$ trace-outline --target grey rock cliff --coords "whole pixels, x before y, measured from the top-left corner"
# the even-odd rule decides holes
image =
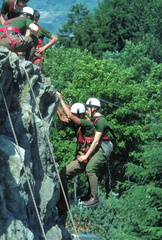
[[[56,206],[59,196],[59,185],[53,151],[49,141],[51,123],[56,110],[57,104],[55,97],[55,90],[50,81],[41,74],[39,68],[27,61],[20,61],[16,54],[9,51],[5,47],[0,47],[0,239],[15,240],[23,240],[62,239],[62,234],[61,230],[57,224],[58,214]]]

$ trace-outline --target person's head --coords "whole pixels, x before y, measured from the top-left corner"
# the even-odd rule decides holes
[[[100,101],[96,98],[91,98],[87,100],[86,105],[87,112],[90,117],[93,117],[96,112],[98,111],[101,106],[101,105]]]
[[[23,15],[28,18],[29,18],[33,20],[33,18],[34,10],[30,7],[24,7],[21,12],[22,14]]]
[[[37,24],[40,18],[40,14],[39,11],[35,10],[34,11],[33,17],[33,21],[36,25]]]
[[[22,8],[26,6],[28,1],[30,0],[17,0],[17,2],[16,3],[19,8]]]
[[[81,103],[77,103],[73,104],[71,108],[71,112],[75,115],[80,118],[84,118],[86,110],[85,106]]]

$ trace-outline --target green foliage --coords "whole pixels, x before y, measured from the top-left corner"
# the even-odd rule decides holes
[[[121,60],[116,60],[109,59],[97,60],[85,51],[84,53],[78,50],[61,48],[60,49],[47,51],[47,58],[45,64],[45,73],[53,79],[53,83],[58,90],[61,91],[68,101],[77,102],[85,102],[88,97],[97,97],[101,100],[104,114],[109,121],[110,126],[114,129],[118,139],[121,139],[118,144],[119,149],[116,150],[119,154],[118,158],[122,158],[124,163],[131,157],[129,153],[134,150],[134,142],[136,142],[136,148],[138,148],[138,144],[143,144],[142,126],[146,120],[145,113],[149,118],[153,117],[152,112],[158,114],[156,108],[159,109],[160,103],[160,95],[155,92],[155,89],[161,89],[161,83],[157,83],[156,79],[160,77],[161,71],[160,65],[158,68],[158,72],[153,69],[157,69],[157,64],[153,64],[149,71],[152,73],[147,74],[147,79],[142,74],[141,78],[145,79],[145,82],[140,84],[135,82],[138,63],[136,65],[134,59],[134,66],[128,67],[124,62],[128,61],[128,56],[125,54],[121,55],[124,64],[118,62]],[[153,73],[155,78],[152,79]],[[149,60],[148,65],[150,66]]]
[[[161,124],[150,124],[145,126],[144,130],[145,136],[144,134],[145,143],[141,147],[141,151],[132,153],[134,156],[134,160],[126,165],[126,175],[129,176],[129,181],[121,184],[125,191],[122,196],[125,200],[125,204],[127,204],[123,206],[122,213],[118,215],[124,219],[125,219],[125,216],[132,221],[129,223],[130,229],[127,227],[128,222],[125,222],[125,227],[123,223],[122,227],[125,233],[132,235],[133,234],[142,239],[159,239],[162,237],[161,224],[162,213],[161,209],[162,187],[161,177],[162,173],[162,166],[161,157],[162,151],[161,140],[162,137]],[[120,219],[120,223],[123,221]]]
[[[89,13],[88,9],[84,7],[84,5],[80,3],[77,4],[72,6],[70,10],[71,11],[68,15],[68,19],[69,18],[67,22],[61,30],[60,28],[60,34],[58,34],[59,41],[58,45],[62,45],[66,47],[77,47],[80,41],[80,40],[81,33],[79,29],[81,29],[82,32],[82,23],[86,17]],[[86,39],[84,39],[84,43],[86,43]],[[75,36],[75,40],[74,41],[74,36]],[[76,37],[75,35],[76,34]]]
[[[162,189],[150,185],[142,186],[133,184],[132,187],[130,181],[127,184],[128,189],[125,193],[121,198],[117,198],[118,196],[111,192],[108,199],[105,201],[105,196],[101,193],[100,200],[100,204],[96,207],[88,209],[83,207],[80,205],[71,207],[71,212],[74,219],[75,226],[78,233],[85,231],[90,234],[94,234],[102,240],[128,240],[132,239],[137,240],[150,240],[161,239],[162,235],[161,226],[161,216],[162,218],[161,205]],[[69,215],[67,223],[67,228],[71,229],[73,228],[70,217]]]
[[[161,147],[162,135],[161,128],[162,116],[162,112],[161,108],[162,102],[161,96],[162,88],[161,78],[162,74],[162,64],[155,63],[147,54],[147,48],[142,43],[136,44],[128,41],[126,46],[120,53],[119,57],[111,57],[110,53],[104,59],[98,60],[86,51],[81,52],[79,49],[70,49],[64,48],[54,49],[50,49],[46,52],[45,69],[46,76],[50,77],[55,88],[61,92],[67,102],[80,102],[84,103],[90,97],[96,97],[100,99],[102,104],[102,110],[109,122],[110,127],[114,130],[117,140],[111,137],[115,147],[110,159],[110,163],[112,180],[112,190],[119,193],[119,199],[114,198],[112,195],[106,200],[104,194],[103,186],[100,187],[101,203],[96,209],[81,209],[76,207],[72,208],[76,224],[79,231],[85,230],[98,236],[102,239],[121,240],[131,239],[138,240],[148,240],[159,239],[162,237],[161,224],[161,199],[162,195],[161,184],[162,167],[161,163],[162,145]],[[74,132],[66,125],[60,123],[55,117],[55,126],[51,139],[54,146],[58,162],[61,167],[74,158],[75,154],[75,147]],[[78,195],[86,190],[86,180],[84,175],[79,177],[78,182]],[[72,184],[69,192],[73,195]],[[70,229],[72,225],[68,225]]]
[[[59,38],[60,40],[59,44],[62,46],[71,47],[78,47],[82,50],[86,49],[92,53],[95,57],[100,57],[107,51],[113,52],[117,51],[120,52],[125,46],[127,40],[131,41],[135,44],[141,43],[145,45],[148,55],[157,62],[161,62],[162,56],[161,44],[162,26],[161,22],[162,6],[162,2],[158,0],[152,1],[145,0],[143,1],[138,0],[134,1],[126,0],[105,0],[99,3],[93,14],[91,14],[85,8],[83,4],[77,4],[70,9],[70,14],[68,14],[68,21],[60,30]],[[79,22],[78,19],[78,12],[79,14]]]
[[[143,77],[145,82],[145,75],[150,73],[153,67],[157,66],[157,65],[154,61],[150,59],[148,52],[147,46],[143,43],[139,43],[135,45],[134,43],[127,41],[127,43],[125,47],[121,53],[119,60],[119,64],[121,65],[121,64],[126,67],[133,67],[134,69],[134,79],[138,82],[143,81]]]
[[[67,127],[66,126],[66,131],[64,130],[65,126],[60,127],[52,129],[51,139],[51,143],[54,145],[56,158],[59,163],[61,168],[63,167],[72,160],[74,159],[75,155],[75,153],[76,145],[74,132],[72,132],[71,128]]]
[[[161,123],[156,123],[158,124],[149,124],[145,126],[143,131],[145,140],[143,145],[139,148],[141,148],[140,152],[131,152],[134,157],[134,162],[132,162],[126,165],[127,169],[126,170],[126,174],[134,181],[139,184],[142,182],[144,184],[152,184],[156,186],[157,187],[162,187],[161,177],[160,177],[162,173],[162,165],[161,158],[162,150],[162,146],[161,142],[162,138]],[[135,166],[138,160],[139,164]]]
[[[119,235],[121,237],[118,239],[131,239],[132,235],[138,239],[160,239],[159,236],[161,237],[161,225],[160,220],[162,216],[161,209],[161,205],[160,201],[162,194],[162,189],[150,185],[142,186],[134,184],[134,185],[128,182],[128,189],[123,196],[123,200],[119,200],[120,206],[120,210],[115,217],[118,219],[117,223],[117,227],[114,232],[114,236],[115,236],[117,240]]]
[[[71,208],[71,212],[73,217],[74,223],[78,233],[82,233],[85,231],[89,234],[94,234],[102,240],[103,239],[105,240],[110,239],[109,231],[113,230],[112,222],[114,218],[115,209],[114,208],[114,201],[115,199],[113,198],[109,201],[105,201],[105,197],[106,196],[102,195],[100,205],[94,208],[85,208],[81,205],[75,206],[74,204]],[[67,228],[72,229],[74,229],[73,228],[70,216],[68,216],[67,227]]]

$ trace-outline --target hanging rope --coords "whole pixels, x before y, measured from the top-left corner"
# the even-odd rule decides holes
[[[38,210],[34,196],[31,186],[28,175],[26,169],[23,159],[23,158],[20,151],[20,146],[19,146],[15,131],[13,125],[9,111],[7,103],[3,92],[2,87],[1,89],[2,95],[5,105],[7,113],[9,120],[9,121],[13,135],[15,140],[17,151],[20,157],[23,167],[24,171],[27,181],[28,185],[32,198],[34,205],[37,215],[40,225],[42,232],[43,235],[45,240],[47,240],[43,226]]]
[[[53,152],[53,151],[49,137],[45,128],[45,125],[44,120],[40,111],[39,106],[37,103],[33,89],[30,83],[29,75],[28,74],[25,68],[23,66],[23,69],[26,75],[28,83],[30,87],[30,89],[32,93],[35,103],[38,109],[39,114],[42,122],[42,125],[44,129],[44,131],[48,144],[52,158],[56,171],[57,176],[61,187],[61,191],[62,190],[66,205],[69,212],[70,217],[76,236],[78,236],[78,235],[75,224],[74,225],[74,221],[70,208],[66,195],[64,189],[57,166]],[[79,239],[78,237],[77,239]]]

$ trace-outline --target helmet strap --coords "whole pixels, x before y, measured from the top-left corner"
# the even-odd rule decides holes
[[[93,117],[95,112],[95,110],[92,111],[92,106],[90,109],[91,113],[91,117]]]
[[[91,110],[91,114],[92,118],[94,115],[98,110],[97,106],[96,108],[95,106],[93,111],[92,112],[92,107],[90,108]]]

